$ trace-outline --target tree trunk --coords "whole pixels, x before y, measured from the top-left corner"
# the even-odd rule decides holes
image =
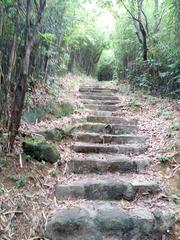
[[[30,18],[31,18],[32,2],[31,0],[27,0],[26,3],[26,22],[25,37],[25,41],[24,58],[22,62],[21,72],[16,86],[14,100],[12,107],[11,113],[11,117],[9,129],[9,149],[7,149],[11,151],[13,150],[15,138],[18,133],[18,130],[20,126],[20,123],[23,109],[26,90],[27,81],[29,74],[29,69],[31,52],[36,40],[36,34],[39,29],[39,25],[40,25],[42,19],[42,15],[44,11],[46,3],[46,0],[40,0],[39,3],[39,8],[37,11],[37,20],[36,24],[32,26]]]
[[[68,70],[69,72],[73,72],[74,62],[75,55],[74,50],[71,50],[71,51],[68,64]]]

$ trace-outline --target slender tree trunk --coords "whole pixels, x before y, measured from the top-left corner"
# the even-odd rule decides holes
[[[24,58],[22,62],[21,72],[16,86],[15,93],[14,101],[12,107],[10,124],[9,129],[9,150],[11,151],[13,150],[15,138],[18,133],[18,130],[20,126],[20,123],[23,109],[26,90],[27,81],[29,74],[29,69],[31,52],[36,40],[36,34],[39,29],[39,26],[41,22],[43,13],[46,5],[46,0],[40,0],[39,3],[39,8],[37,12],[37,21],[35,25],[31,27],[31,22],[30,20],[31,16],[32,4],[32,0],[27,0],[26,3],[26,22],[25,41]]]
[[[68,70],[69,72],[73,72],[74,62],[75,55],[74,50],[71,50],[71,51],[68,64]]]
[[[0,121],[2,117],[3,107],[3,102],[4,100],[3,101],[4,92],[3,94],[4,76],[2,66],[2,60],[3,54],[1,50],[2,44],[3,30],[3,26],[4,10],[2,5],[0,2],[0,96],[1,94],[0,99]]]

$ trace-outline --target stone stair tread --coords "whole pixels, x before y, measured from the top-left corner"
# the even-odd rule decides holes
[[[87,122],[89,123],[85,123],[77,124],[76,130],[81,131],[83,130],[88,132],[105,133],[116,135],[125,134],[133,133],[137,131],[138,130],[138,126],[137,125],[115,124],[96,123],[95,123],[93,123]]]
[[[137,194],[142,195],[157,194],[160,190],[159,183],[154,180],[147,179],[144,175],[137,175],[133,174],[133,177],[128,175],[124,176],[117,174],[107,174],[105,175],[96,176],[94,175],[90,175],[83,177],[80,176],[78,180],[70,180],[63,184],[57,184],[55,187],[55,194],[58,199],[84,199],[93,200],[97,199],[104,200],[119,200],[124,199],[130,201],[134,200]]]
[[[109,91],[115,93],[119,91],[116,89],[109,88],[95,87],[80,87],[79,90],[79,92],[87,92],[102,91]]]
[[[87,116],[87,121],[90,122],[95,122],[104,123],[108,124],[106,123],[114,124],[112,123],[117,124],[123,124],[132,125],[136,125],[138,124],[138,120],[136,119],[127,119],[117,116],[119,117],[115,116],[109,117],[104,116],[90,115],[91,116]]]
[[[146,207],[139,206],[133,209],[124,209],[116,204],[106,203],[99,203],[94,204],[91,202],[80,203],[78,206],[73,206],[67,207],[63,209],[58,209],[56,215],[49,219],[46,225],[45,230],[45,236],[51,240],[98,240],[107,239],[120,240],[118,239],[129,240],[131,239],[136,240],[155,240],[162,239],[162,236],[168,232],[173,226],[175,220],[174,213],[168,209],[162,208],[157,208],[153,210]]]
[[[132,143],[136,142],[139,143],[144,143],[147,139],[148,138],[147,136],[131,134],[122,134],[118,135],[110,134],[106,134],[90,132],[76,132],[76,139],[77,141],[95,143],[102,143],[104,144],[109,143],[113,144]]]
[[[86,104],[98,104],[111,105],[118,104],[122,103],[118,100],[110,100],[112,101],[108,100],[103,101],[105,100],[95,100],[89,99],[83,100],[82,98],[81,103]]]
[[[88,109],[93,109],[106,111],[110,111],[112,112],[117,111],[119,110],[121,106],[117,105],[111,105],[97,104],[84,104],[84,106]]]
[[[76,142],[73,146],[72,144],[72,149],[77,152],[88,153],[92,152],[97,153],[101,152],[106,153],[120,153],[124,154],[137,153],[143,153],[146,151],[147,147],[143,145],[131,143],[132,144],[100,144],[81,142]]]
[[[119,98],[115,96],[110,96],[104,95],[100,94],[102,95],[88,94],[90,95],[86,94],[82,94],[78,97],[80,97],[80,99],[87,100],[85,99],[100,100],[119,100]]]
[[[108,156],[108,155],[101,157],[103,156],[98,156],[99,154],[95,156],[94,155],[84,156],[77,156],[73,157],[71,161],[68,163],[68,167],[69,171],[78,174],[91,174],[89,173],[103,174],[107,172],[113,173],[118,172],[124,173],[135,172],[139,173],[140,172],[144,170],[148,166],[149,162],[147,158],[141,157],[135,157],[131,158],[126,156],[116,156],[118,157],[112,156]]]

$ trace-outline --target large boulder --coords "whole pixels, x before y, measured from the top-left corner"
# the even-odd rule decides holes
[[[51,143],[46,141],[44,138],[40,137],[36,138],[29,137],[25,139],[22,145],[24,153],[30,156],[36,160],[39,161],[43,161],[53,163],[57,162],[60,158],[60,155],[58,151],[55,146]]]

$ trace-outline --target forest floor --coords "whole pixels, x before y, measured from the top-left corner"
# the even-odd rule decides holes
[[[67,163],[71,158],[73,154],[71,147],[73,139],[68,137],[59,142],[55,142],[63,161],[62,165],[56,164],[41,163],[31,160],[23,159],[21,152],[21,144],[24,136],[29,135],[38,130],[56,127],[56,128],[71,127],[87,115],[80,103],[78,96],[78,90],[80,85],[90,85],[94,80],[88,77],[68,74],[62,78],[56,80],[52,88],[63,92],[57,99],[61,102],[65,100],[69,101],[74,105],[76,109],[72,115],[57,119],[48,119],[35,124],[28,124],[23,121],[20,131],[20,136],[17,141],[15,154],[6,156],[4,159],[0,159],[0,239],[4,240],[27,240],[44,239],[44,227],[47,221],[49,215],[53,213],[60,203],[62,208],[66,206],[70,206],[79,203],[74,201],[70,201],[58,202],[54,195],[54,186],[57,182],[65,183],[68,179],[78,178],[75,174],[66,175]],[[175,100],[159,97],[151,96],[150,94],[139,91],[132,91],[128,83],[107,82],[105,85],[119,90],[117,94],[122,101],[119,107],[119,111],[124,114],[125,118],[135,118],[139,120],[140,132],[149,136],[147,143],[148,147],[147,156],[151,161],[148,173],[150,178],[157,177],[161,180],[162,193],[154,197],[148,202],[144,202],[144,205],[150,205],[167,206],[177,213],[177,223],[174,238],[169,239],[180,239],[180,229],[179,231],[180,215],[179,209],[180,201],[180,111],[180,107]],[[42,102],[49,97],[51,99],[51,92],[35,90],[29,100],[29,104],[34,104],[35,98]],[[123,201],[124,207],[129,204]],[[136,204],[138,204],[139,199],[136,199]]]

